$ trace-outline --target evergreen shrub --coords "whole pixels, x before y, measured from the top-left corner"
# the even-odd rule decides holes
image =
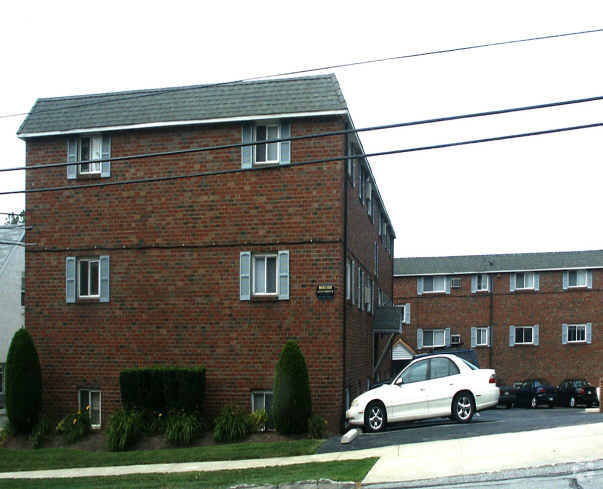
[[[282,434],[297,434],[306,433],[308,426],[308,420],[312,411],[312,404],[307,367],[303,354],[295,341],[287,341],[276,366],[273,387],[272,417],[277,431]]]

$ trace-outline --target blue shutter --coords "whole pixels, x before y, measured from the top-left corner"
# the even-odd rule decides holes
[[[351,281],[351,299],[353,306],[355,303],[355,296],[356,296],[354,280],[355,274],[355,261],[353,258],[351,261],[351,269],[350,273]]]
[[[515,273],[511,273],[510,276],[510,292],[514,292],[516,289],[516,275]]]
[[[246,301],[250,300],[251,292],[251,252],[248,251],[244,252],[240,252],[240,301]]]
[[[471,348],[475,348],[477,344],[477,328],[475,327],[471,327]]]
[[[537,291],[539,290],[539,274],[538,272],[534,272],[534,290]]]
[[[109,302],[110,294],[109,288],[110,268],[110,257],[105,255],[106,256],[100,256],[99,264],[100,272],[100,302]]]
[[[290,296],[290,275],[289,250],[278,251],[278,281],[279,279],[278,298],[280,300],[288,300]]]
[[[412,304],[408,303],[404,305],[404,323],[407,324],[411,324],[411,305]]]
[[[66,303],[76,303],[76,257],[68,256],[66,259]]]
[[[509,345],[510,347],[514,347],[515,343],[515,326],[511,325],[510,327],[509,325]]]
[[[490,347],[492,346],[492,327],[490,326],[487,327],[488,343],[487,341],[488,347]]]
[[[592,272],[591,270],[587,270],[586,272],[587,284],[587,288],[592,289]]]
[[[586,343],[588,344],[592,344],[592,323],[588,322],[590,323],[586,323],[586,332],[585,330],[586,336]]]
[[[562,284],[563,290],[567,290],[569,286],[569,273],[568,271],[564,271],[563,273]]]
[[[445,282],[446,294],[448,294],[448,296],[451,292],[451,278],[447,276],[445,278]]]
[[[493,276],[488,274],[487,277],[487,281],[488,285],[487,289],[490,294],[492,291],[492,278]]]
[[[539,344],[539,325],[534,325],[533,328],[533,344],[536,346],[540,345]]]
[[[568,325],[564,323],[563,325],[562,323],[562,343],[563,345],[567,344],[568,340]]]
[[[111,135],[103,135],[102,140],[102,152],[101,173],[101,177],[104,178],[110,177],[111,167],[111,162],[107,160],[111,158]]]
[[[446,347],[449,347],[451,344],[451,328],[445,328],[445,343]]]
[[[477,275],[473,275],[472,277],[471,284],[471,291],[472,293],[476,293],[477,289]]]
[[[78,156],[78,138],[74,137],[68,139],[68,149],[67,151],[68,155],[67,162],[77,162]],[[77,179],[77,165],[69,165],[65,168],[67,168],[67,179]]]
[[[291,141],[284,141],[280,143],[280,165],[287,165],[291,163]],[[282,122],[280,128],[280,138],[284,139],[291,137],[291,124],[288,122]]]
[[[423,347],[423,331],[420,327],[418,330],[417,328],[417,349],[422,349]]]
[[[241,169],[248,169],[252,168],[252,164],[253,146],[241,146]],[[244,144],[252,142],[252,137],[253,129],[251,125],[242,125],[242,143]]]
[[[418,277],[417,280],[417,293],[418,295],[422,295],[423,293],[423,277]]]

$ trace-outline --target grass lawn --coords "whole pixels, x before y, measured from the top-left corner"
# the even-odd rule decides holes
[[[361,460],[314,463],[256,469],[236,470],[230,470],[215,472],[194,472],[178,474],[165,474],[137,475],[110,477],[90,477],[66,479],[50,479],[0,480],[0,489],[38,489],[42,487],[46,489],[114,489],[118,488],[137,489],[166,489],[213,488],[228,487],[239,484],[269,484],[288,483],[305,480],[313,480],[324,478],[340,481],[361,481],[376,462],[376,457]]]
[[[234,460],[304,455],[313,454],[324,440],[303,439],[301,440],[279,442],[237,443],[187,448],[117,452],[89,451],[65,448],[48,448],[24,450],[0,449],[0,472],[6,472],[68,468],[170,463]],[[37,487],[46,487],[42,485]]]

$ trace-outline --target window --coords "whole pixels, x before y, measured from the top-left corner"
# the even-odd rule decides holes
[[[515,327],[515,344],[533,344],[533,327]]]
[[[350,261],[348,258],[346,261],[346,299],[349,300],[351,299],[351,276]]]
[[[401,376],[403,383],[406,384],[423,381],[427,380],[427,372],[428,360],[424,360],[416,363],[407,369]]]
[[[79,408],[82,412],[87,410],[89,412],[90,420],[92,428],[101,428],[101,390],[79,390]]]
[[[66,303],[75,303],[77,299],[97,299],[101,302],[109,302],[109,274],[110,256],[102,256],[98,257],[66,257]]]
[[[279,163],[280,143],[276,142],[274,143],[264,143],[255,145],[255,164],[262,164]],[[270,140],[279,139],[279,127],[278,123],[273,125],[255,125],[255,141],[258,142]]]
[[[423,330],[423,347],[442,347],[446,346],[445,339],[445,331],[442,329],[435,329],[431,330]]]
[[[253,254],[248,251],[240,253],[240,300],[250,300],[251,296],[264,297],[272,297],[284,300],[289,299],[289,251],[285,250],[281,250],[275,253],[263,253]]]
[[[568,272],[568,287],[587,287],[587,270],[573,270]]]
[[[446,277],[442,276],[431,276],[423,278],[423,292],[446,292]]]
[[[583,325],[568,325],[568,343],[586,342],[586,325],[582,324]]]
[[[533,272],[519,272],[511,275],[515,277],[515,286],[511,289],[518,290],[523,290],[532,289],[537,290],[536,283],[536,274]]]
[[[253,295],[275,295],[277,291],[277,255],[253,255]]]
[[[102,136],[83,136],[79,138],[78,145],[78,161],[95,160],[100,160],[102,153]],[[79,172],[81,175],[96,174],[101,174],[101,163],[100,162],[82,163],[79,166]]]
[[[487,346],[489,345],[488,336],[489,332],[489,328],[485,327],[479,327],[475,329],[476,333],[476,339],[475,346]]]
[[[100,263],[98,258],[91,258],[87,259],[78,259],[78,297],[83,298],[99,298],[100,284],[100,270],[99,272]]]
[[[252,412],[260,410],[264,410],[268,415],[271,411],[271,407],[272,403],[273,395],[271,391],[253,391],[252,394]]]
[[[477,292],[482,291],[489,291],[490,287],[489,286],[489,275],[487,274],[479,274],[475,276],[475,290],[473,290]]]
[[[430,377],[432,379],[436,379],[459,374],[460,372],[458,368],[450,359],[443,357],[439,358],[433,358],[429,361],[431,362],[430,368],[431,372]]]

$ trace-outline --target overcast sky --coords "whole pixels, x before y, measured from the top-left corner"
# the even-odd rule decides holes
[[[4,2],[1,35],[3,78],[0,93],[0,115],[29,111],[36,98],[219,82],[335,64],[552,34],[603,28],[603,1],[483,1],[359,2],[349,1],[257,2],[126,2],[112,2]],[[423,256],[603,249],[602,149],[603,127],[567,133],[375,158],[369,161],[397,235],[395,256]],[[335,70],[356,127],[398,122],[603,95],[603,32],[586,35],[436,55]],[[374,152],[591,123],[603,122],[603,101],[576,106],[361,134],[365,151]],[[24,164],[25,145],[15,135],[23,116],[0,119],[0,168]],[[0,173],[0,191],[23,189],[25,176],[21,173]],[[24,196],[0,196],[0,213],[24,208]]]

